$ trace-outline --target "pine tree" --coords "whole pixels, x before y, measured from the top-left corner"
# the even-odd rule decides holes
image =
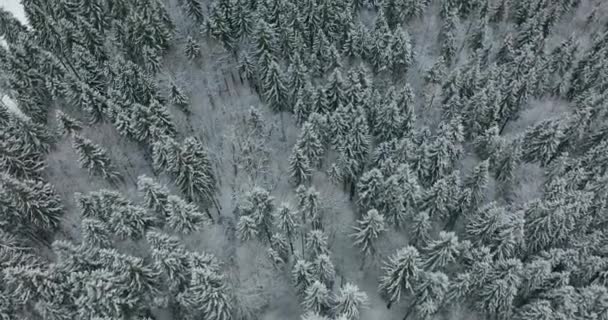
[[[535,161],[540,162],[542,166],[546,165],[558,155],[560,145],[564,139],[563,124],[558,120],[545,120],[527,131],[524,137],[523,144],[524,148],[523,149],[522,159],[530,162]]]
[[[95,219],[86,218],[82,220],[82,227],[83,241],[86,245],[91,246],[103,248],[107,248],[111,247],[110,231],[107,225],[102,221]]]
[[[380,279],[379,290],[388,302],[387,307],[389,308],[394,303],[399,301],[403,291],[407,291],[413,294],[415,284],[422,273],[421,268],[422,263],[418,251],[413,247],[409,246],[401,249],[387,259],[383,268],[384,272]]]
[[[156,217],[152,215],[145,209],[135,205],[129,204],[122,206],[118,206],[112,207],[113,211],[110,216],[108,222],[113,232],[120,238],[124,240],[129,239],[137,240],[143,237],[147,229],[158,225],[158,221]]]
[[[374,244],[381,233],[385,230],[384,217],[379,214],[377,210],[371,209],[364,215],[362,219],[357,221],[358,226],[354,228],[356,232],[352,235],[355,240],[354,245],[359,247],[364,255],[374,255],[376,251]]]
[[[266,73],[264,73],[262,86],[265,100],[270,106],[273,111],[278,112],[287,111],[287,101],[288,93],[283,74],[277,62],[272,61],[268,67]]]
[[[289,169],[291,181],[295,185],[307,184],[311,177],[312,173],[312,169],[309,161],[307,157],[302,150],[294,146],[292,154],[289,159]]]
[[[459,246],[458,237],[452,232],[440,231],[438,239],[429,241],[423,252],[424,260],[423,264],[427,270],[434,270],[443,268],[450,263],[455,261],[456,258],[459,253]]]
[[[182,2],[187,15],[191,18],[197,23],[202,25],[205,19],[204,18],[203,10],[202,5],[199,0],[186,0]]]
[[[241,214],[240,220],[246,219],[242,223],[246,225],[250,230],[253,226],[261,240],[267,240],[269,243],[271,239],[271,232],[274,222],[275,217],[273,214],[275,208],[274,197],[270,196],[269,192],[264,189],[256,186],[251,192],[247,193],[246,197],[242,204],[240,204],[238,208]]]
[[[419,244],[425,245],[430,239],[430,233],[432,225],[429,217],[426,212],[420,212],[413,217],[413,221],[410,225],[411,235],[412,233],[411,240],[412,243],[415,247]]]
[[[193,61],[197,59],[201,56],[201,52],[200,47],[196,40],[189,36],[186,40],[186,43],[184,48],[184,52],[185,54],[188,59]]]
[[[456,35],[454,34],[458,28],[459,21],[458,16],[456,10],[450,10],[447,16],[444,20],[440,33],[441,53],[443,58],[449,66],[454,62],[455,57],[457,53],[456,40]]]
[[[168,235],[159,231],[152,230],[146,233],[146,240],[150,245],[152,258],[154,262],[154,268],[165,275],[171,292],[177,291],[186,284],[189,274],[191,263],[184,247],[180,240],[176,237]]]
[[[0,177],[0,204],[2,204],[0,211],[3,217],[2,224],[20,231],[23,230],[27,233],[34,235],[38,232],[46,233],[51,232],[58,227],[63,209],[61,202],[52,185],[41,181],[27,180],[20,181],[4,173]]]
[[[58,126],[64,135],[69,135],[73,133],[82,129],[82,123],[79,121],[66,114],[60,110],[57,110],[56,115]]]
[[[209,223],[209,219],[206,216],[199,212],[197,206],[191,203],[185,201],[179,197],[174,195],[169,195],[167,198],[167,203],[165,208],[167,216],[166,218],[167,226],[177,232],[188,234],[199,229],[205,224]]]
[[[116,182],[122,179],[121,175],[116,168],[107,154],[106,150],[95,144],[90,140],[82,137],[76,133],[73,138],[73,147],[78,154],[81,167],[86,168],[91,175],[97,175],[111,182]]]
[[[236,233],[238,237],[241,241],[248,241],[254,239],[258,237],[258,231],[257,227],[256,222],[253,217],[249,216],[241,216],[238,221],[236,225]]]
[[[198,314],[206,319],[213,320],[227,320],[231,319],[232,308],[230,295],[229,295],[225,277],[223,275],[208,268],[197,268],[191,269],[191,279],[186,290],[177,296],[177,301],[193,316]]]
[[[449,280],[445,274],[440,272],[425,272],[427,271],[421,273],[420,280],[416,283],[415,292],[415,298],[403,319],[407,320],[410,314],[414,312],[422,319],[429,319],[440,310],[448,290]]]
[[[412,213],[409,206],[406,206],[406,202],[405,193],[398,175],[392,175],[384,182],[383,191],[381,198],[381,205],[379,209],[383,214],[385,216],[388,223],[397,228],[402,227],[407,219]]]
[[[189,104],[189,100],[183,92],[181,88],[178,87],[176,83],[171,83],[169,98],[172,104],[173,104],[179,108],[183,111],[187,113],[189,112],[188,106]]]
[[[176,184],[186,196],[190,200],[202,203],[205,209],[214,204],[219,211],[215,196],[217,189],[217,180],[208,154],[200,141],[194,137],[190,137],[185,139],[181,146],[178,154],[171,155],[170,161],[172,162],[170,172],[173,173]]]
[[[43,161],[43,155],[36,151],[27,149],[27,146],[23,145],[23,140],[19,139],[15,136],[9,137],[0,132],[0,167],[7,173],[18,178],[29,179],[33,179],[39,177],[40,172],[45,168],[45,164]]]
[[[275,219],[277,227],[286,237],[291,249],[292,253],[294,253],[293,240],[299,231],[299,223],[296,212],[290,208],[288,204],[282,203],[277,209],[275,215],[276,215]]]
[[[450,216],[451,211],[453,211],[454,207],[461,189],[460,185],[459,172],[456,171],[450,175],[443,178],[434,183],[431,188],[426,191],[421,202],[421,209],[428,211],[429,216],[432,220],[437,217],[443,219]]]
[[[403,115],[399,107],[395,101],[394,101],[382,106],[381,106],[376,117],[374,130],[377,136],[380,141],[388,141],[392,139],[396,139],[400,138],[403,131],[403,127],[404,123]]]
[[[156,212],[159,216],[164,218],[167,214],[168,210],[167,206],[168,204],[169,191],[167,187],[144,175],[138,176],[137,186],[138,190],[142,196],[145,207]]]
[[[324,284],[329,288],[332,288],[335,280],[336,275],[335,268],[333,264],[329,255],[327,254],[319,254],[312,263],[313,268],[316,279]]]
[[[391,55],[389,61],[391,70],[396,78],[403,77],[413,63],[414,55],[409,33],[403,28],[399,27],[394,32],[390,45],[389,51]]]
[[[333,309],[334,314],[339,317],[343,316],[347,319],[354,320],[358,320],[360,317],[360,311],[367,306],[368,300],[367,294],[361,292],[357,286],[351,283],[346,283],[340,290],[335,300],[335,305]]]
[[[319,135],[317,131],[310,122],[306,122],[303,126],[296,142],[295,147],[298,150],[309,160],[309,164],[314,167],[320,166],[323,156],[325,152],[325,148]]]
[[[476,291],[476,300],[475,306],[480,310],[485,312],[489,315],[498,316],[496,315],[507,316],[512,315],[513,302],[517,293],[517,289],[521,282],[521,277],[522,265],[521,261],[514,259],[500,260],[492,266],[488,279],[482,283],[480,289]]]
[[[309,262],[303,259],[298,259],[294,264],[291,273],[292,280],[297,290],[300,295],[304,295],[306,290],[313,282],[314,276],[313,277],[314,272],[313,265]]]
[[[474,167],[470,175],[465,179],[464,183],[463,188],[471,191],[471,208],[475,208],[484,202],[489,181],[489,162],[490,161],[486,160],[479,163],[478,165]]]
[[[328,243],[328,239],[326,235],[320,230],[311,230],[306,236],[305,246],[308,254],[313,259],[322,254],[328,254],[329,252]]]
[[[318,281],[314,281],[305,291],[302,303],[304,309],[309,312],[324,314],[330,309],[331,301],[330,293],[325,285]]]
[[[379,207],[381,194],[382,196],[383,188],[384,178],[381,171],[377,168],[373,168],[367,172],[362,175],[357,184],[357,188],[358,202],[361,210],[368,210]]]

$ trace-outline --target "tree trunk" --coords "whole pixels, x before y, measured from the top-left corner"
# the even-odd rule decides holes
[[[281,127],[282,141],[286,141],[286,135],[284,122],[284,118],[283,111],[280,111],[280,117]]]

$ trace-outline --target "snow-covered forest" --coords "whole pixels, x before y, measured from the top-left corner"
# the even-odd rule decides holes
[[[0,272],[0,320],[456,320],[608,320],[608,2],[601,0],[21,0],[25,22],[0,6]]]

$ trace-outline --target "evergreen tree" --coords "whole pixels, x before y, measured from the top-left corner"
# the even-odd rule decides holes
[[[394,32],[389,48],[391,56],[389,60],[391,70],[396,77],[403,77],[413,63],[414,55],[412,46],[408,32],[403,28],[399,27]]]
[[[144,175],[138,176],[137,186],[138,190],[142,196],[145,207],[156,212],[159,216],[164,218],[167,214],[168,210],[168,203],[169,191],[167,187]]]
[[[382,195],[383,189],[384,178],[381,171],[377,168],[373,168],[367,172],[362,175],[357,185],[358,204],[362,210],[368,210],[379,207],[380,199]]]
[[[426,319],[430,318],[439,311],[447,293],[449,284],[449,279],[444,273],[438,272],[425,272],[427,271],[421,273],[420,280],[416,283],[415,292],[415,297],[404,318],[406,320],[413,311],[419,318]]]
[[[459,19],[456,10],[450,10],[447,16],[444,20],[440,33],[441,53],[443,58],[449,66],[453,63],[457,53],[456,41],[456,37],[455,33],[458,29]]]
[[[205,209],[212,205],[218,206],[214,196],[217,191],[217,180],[208,154],[200,141],[192,136],[184,140],[178,153],[170,155],[169,161],[171,161],[169,171],[174,175],[175,183],[186,196],[189,200],[200,202]]]
[[[459,246],[458,237],[452,232],[440,231],[438,239],[429,241],[423,252],[424,259],[423,257],[425,267],[429,270],[434,270],[443,268],[450,263],[454,262],[459,253]]]
[[[183,92],[181,88],[178,87],[176,83],[171,83],[169,98],[172,104],[176,105],[178,107],[183,111],[187,113],[189,112],[188,108],[189,102],[189,100]]]
[[[288,204],[283,203],[277,208],[275,220],[278,229],[284,234],[288,241],[291,249],[292,253],[294,252],[293,243],[293,239],[299,231],[299,223],[296,212],[290,208]]]
[[[301,150],[295,146],[289,159],[289,168],[290,176],[291,180],[294,185],[306,184],[310,180],[312,173],[312,169],[309,161],[307,157],[302,150]]]
[[[115,206],[111,209],[114,211],[110,214],[108,223],[111,227],[111,230],[120,238],[124,240],[129,239],[137,240],[143,237],[147,229],[158,225],[158,221],[156,217],[152,215],[145,209],[135,205],[130,204],[122,206]]]
[[[264,94],[264,98],[274,112],[279,112],[286,111],[288,93],[283,74],[277,62],[272,61],[268,67],[266,73],[264,73],[262,87]]]
[[[560,145],[564,139],[564,132],[562,123],[558,120],[545,120],[527,131],[524,137],[522,159],[529,161],[539,161],[542,165],[546,165],[558,155]]]
[[[323,156],[325,152],[325,148],[320,137],[319,138],[318,130],[315,129],[312,123],[306,122],[303,126],[296,142],[295,147],[298,150],[308,159],[310,166],[316,167],[320,166]]]
[[[197,59],[201,56],[201,52],[200,47],[196,40],[189,36],[186,40],[186,43],[184,48],[184,52],[187,58],[193,61]]]
[[[231,319],[232,306],[230,297],[225,279],[223,275],[208,268],[200,268],[196,267],[191,269],[191,278],[187,288],[177,296],[177,301],[193,316],[198,314],[206,319],[215,320],[227,320]]]
[[[103,248],[107,248],[111,247],[110,231],[107,225],[102,221],[95,219],[86,218],[82,220],[82,227],[83,241],[86,245],[98,247]]]
[[[305,290],[302,305],[305,310],[309,312],[318,313],[322,314],[327,312],[330,308],[331,302],[331,297],[329,291],[325,285],[318,281],[315,281],[310,284],[310,286]]]
[[[355,240],[354,245],[359,247],[364,255],[374,255],[376,251],[374,244],[379,236],[385,229],[383,216],[379,214],[377,210],[371,209],[364,215],[362,219],[357,221],[358,226],[354,228],[356,232],[352,235]]]
[[[256,234],[263,240],[271,241],[271,232],[274,222],[275,217],[273,213],[275,209],[274,197],[270,196],[269,192],[259,187],[255,187],[251,192],[247,193],[246,197],[242,204],[240,204],[238,208],[241,215],[240,220],[244,220],[241,224],[247,225],[249,229],[252,227],[256,230]]]
[[[392,139],[396,139],[400,138],[403,132],[404,119],[400,109],[396,102],[389,102],[387,105],[381,106],[376,117],[374,130],[378,138],[382,141],[388,141]]]
[[[430,233],[432,225],[429,217],[426,212],[420,212],[413,217],[413,220],[410,226],[412,236],[411,237],[411,241],[413,245],[423,244],[423,245],[427,243],[430,239]]]
[[[309,262],[303,259],[298,259],[294,264],[291,272],[292,280],[294,284],[300,295],[304,295],[306,290],[313,282],[314,277],[313,274],[314,272],[313,265]]]
[[[311,230],[306,236],[305,246],[308,254],[313,259],[322,254],[328,254],[329,252],[328,243],[328,239],[326,235],[320,230]]]
[[[388,309],[394,303],[399,301],[403,291],[414,293],[414,287],[422,273],[421,266],[421,260],[418,251],[413,247],[409,246],[401,249],[387,259],[383,268],[384,272],[380,279],[379,290],[388,302]]]
[[[170,195],[166,199],[167,203],[165,208],[167,216],[166,218],[167,226],[174,231],[187,234],[200,229],[200,227],[209,222],[209,218],[208,218],[198,211],[197,206],[191,203],[185,201],[179,197],[174,195]]]
[[[327,254],[319,254],[312,263],[313,268],[316,279],[325,284],[328,288],[332,288],[335,280],[336,274],[334,266],[329,255]]]
[[[357,286],[351,283],[346,283],[339,291],[335,300],[335,305],[333,309],[333,313],[338,317],[342,316],[347,319],[354,320],[358,320],[360,317],[360,310],[366,307],[368,302],[367,294],[361,292]]]
[[[469,176],[465,179],[464,183],[463,188],[470,190],[471,194],[471,209],[476,207],[484,202],[486,196],[485,194],[488,186],[489,178],[489,161],[485,160],[478,164],[473,170]]]
[[[0,132],[0,138],[4,138],[0,142],[0,167],[7,173],[18,178],[31,179],[37,178],[42,170],[44,170],[45,166],[42,154],[36,151],[27,149],[22,140],[21,140],[16,137],[8,137]]]
[[[82,129],[82,123],[79,121],[66,114],[60,110],[57,110],[56,115],[58,126],[64,135],[69,135],[73,133]]]
[[[0,177],[0,199],[2,219],[1,225],[5,225],[18,231],[22,230],[27,234],[38,236],[37,232],[45,233],[54,231],[58,227],[63,209],[61,202],[52,185],[41,181],[27,180],[21,181],[3,173]]]
[[[122,179],[121,175],[116,168],[107,154],[106,150],[95,144],[90,140],[83,137],[75,133],[73,140],[73,146],[79,157],[80,165],[88,170],[91,175],[97,175],[112,182],[116,182]]]
[[[195,21],[196,23],[201,24],[204,22],[204,17],[202,5],[199,0],[186,0],[182,2],[187,15]]]

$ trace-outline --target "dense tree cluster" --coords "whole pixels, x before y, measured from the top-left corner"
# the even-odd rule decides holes
[[[22,0],[28,26],[0,7],[0,319],[176,319],[245,320],[262,318],[272,306],[268,291],[294,294],[303,320],[356,320],[385,315],[407,319],[448,319],[455,309],[481,319],[606,319],[608,303],[606,212],[608,208],[608,128],[607,116],[608,32],[604,7],[594,0],[261,0],[133,0]],[[213,85],[194,87],[201,83],[220,83],[238,95],[216,102]],[[231,107],[249,85],[259,106]],[[208,78],[201,82],[179,79],[183,65]],[[286,290],[271,288],[255,278],[272,271],[272,283],[294,287]],[[386,310],[365,311],[371,302],[385,301]],[[243,264],[244,251],[263,254]],[[372,283],[379,289],[363,293]]]

